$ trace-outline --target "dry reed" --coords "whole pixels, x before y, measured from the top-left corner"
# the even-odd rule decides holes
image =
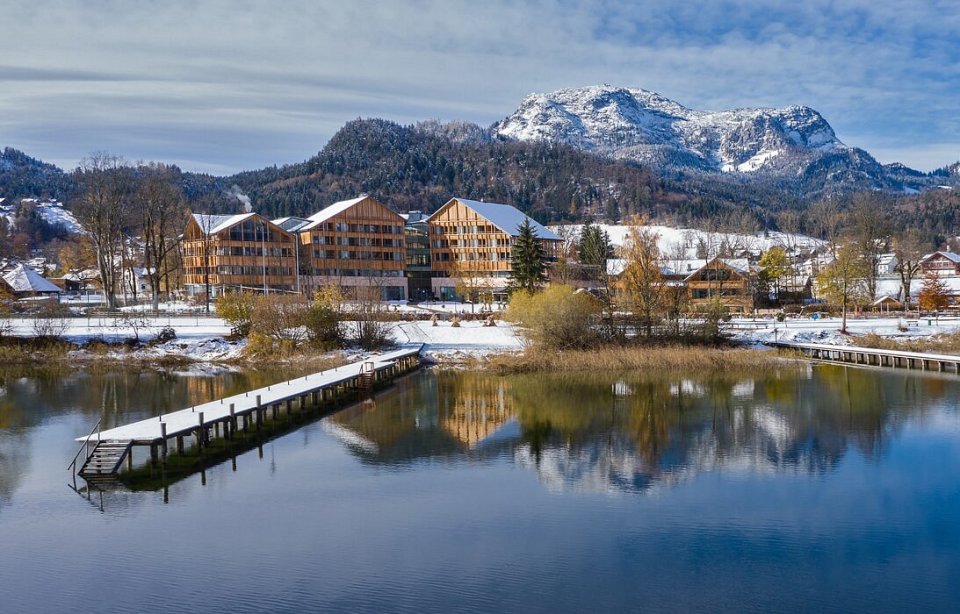
[[[500,373],[595,371],[615,372],[636,370],[653,371],[678,371],[715,372],[729,370],[751,370],[779,368],[789,363],[783,356],[771,351],[740,348],[723,348],[682,345],[664,345],[660,346],[616,346],[580,351],[556,351],[548,352],[530,349],[522,353],[492,355],[472,367],[485,368]]]
[[[947,354],[960,354],[960,333],[943,333],[923,338],[893,339],[882,337],[874,333],[870,333],[853,337],[851,342],[860,347],[879,349]]]

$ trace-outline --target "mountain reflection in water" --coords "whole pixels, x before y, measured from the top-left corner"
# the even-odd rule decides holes
[[[906,420],[920,416],[959,391],[956,378],[918,377],[910,374],[821,365],[793,367],[762,375],[731,374],[703,379],[679,376],[619,376],[614,379],[599,374],[502,376],[460,371],[428,371],[404,380],[394,393],[326,418],[327,429],[365,463],[401,467],[424,461],[457,463],[509,457],[518,465],[536,472],[541,482],[552,492],[641,492],[680,482],[705,471],[764,473],[788,472],[818,474],[832,471],[852,447],[868,460],[884,454],[884,443]]]

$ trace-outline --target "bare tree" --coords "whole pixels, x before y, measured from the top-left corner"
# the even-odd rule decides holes
[[[850,209],[850,216],[852,237],[867,267],[865,279],[867,293],[871,300],[875,298],[876,293],[878,274],[877,269],[881,253],[885,252],[889,245],[891,225],[885,206],[887,202],[885,198],[877,194],[866,192],[861,192],[854,195],[853,203]]]
[[[171,262],[177,249],[178,236],[185,208],[185,202],[181,189],[176,185],[173,170],[166,166],[157,164],[140,167],[141,179],[137,194],[137,203],[143,235],[145,272],[150,284],[152,295],[152,307],[155,314],[159,311],[159,298],[161,290],[171,271]]]
[[[894,268],[901,278],[901,299],[905,309],[909,309],[912,283],[920,268],[920,260],[929,246],[922,239],[919,232],[913,229],[908,229],[894,236],[892,244],[892,248],[897,262]]]
[[[81,194],[74,207],[74,212],[81,224],[87,231],[94,250],[105,302],[108,309],[117,309],[116,293],[122,270],[121,265],[125,231],[129,217],[128,206],[132,189],[132,176],[129,168],[121,158],[101,152],[93,154],[82,161],[78,170]]]

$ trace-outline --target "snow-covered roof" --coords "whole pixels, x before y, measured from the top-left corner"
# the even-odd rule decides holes
[[[24,292],[45,293],[61,293],[62,289],[46,279],[32,269],[22,264],[18,264],[14,269],[3,275],[3,278],[10,287],[16,292],[20,293]]]
[[[960,255],[952,252],[946,251],[938,251],[933,253],[925,255],[920,261],[924,262],[938,255],[940,255],[950,260],[955,263],[960,263]]]
[[[347,210],[357,204],[370,197],[365,194],[355,198],[336,202],[328,206],[319,212],[312,215],[307,218],[311,223],[301,228],[301,230],[310,230],[329,219]]]
[[[448,204],[454,200],[458,201],[486,219],[503,232],[517,238],[519,234],[519,228],[525,220],[529,220],[531,226],[539,239],[554,240],[558,241],[562,239],[553,232],[520,211],[511,205],[484,202],[455,197]]]
[[[889,294],[884,294],[884,295],[875,300],[870,306],[879,306],[885,303],[889,303],[891,302],[899,304],[900,303],[899,299]]]
[[[257,215],[256,213],[243,213],[245,214],[226,215],[193,214],[194,219],[200,227],[201,231],[208,235],[214,235],[244,220]]]

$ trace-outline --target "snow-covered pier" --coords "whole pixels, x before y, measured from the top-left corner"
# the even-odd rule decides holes
[[[787,341],[769,343],[773,347],[798,351],[810,358],[827,361],[872,366],[901,368],[960,373],[960,356],[906,351],[826,344],[802,343]]]
[[[349,393],[368,389],[419,366],[422,344],[371,357],[365,360],[198,405],[171,413],[79,437],[75,440],[83,443],[70,467],[75,469],[83,451],[90,451],[77,473],[89,481],[116,476],[125,461],[132,469],[132,450],[134,446],[149,446],[151,462],[165,462],[171,439],[179,453],[183,453],[185,437],[194,437],[200,450],[214,438],[232,439],[238,431],[260,430],[266,417],[276,419],[285,412],[289,416],[295,405],[300,410],[343,397]]]

